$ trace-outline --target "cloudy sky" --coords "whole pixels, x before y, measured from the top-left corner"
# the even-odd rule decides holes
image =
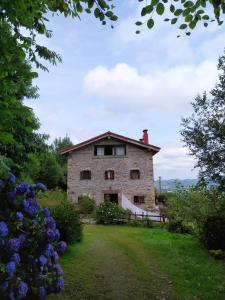
[[[82,15],[81,21],[58,17],[50,18],[49,29],[53,29],[54,35],[50,40],[41,39],[42,43],[61,55],[63,62],[56,67],[50,66],[49,73],[39,72],[39,77],[35,82],[39,88],[40,99],[36,100],[29,100],[27,105],[32,106],[42,125],[41,132],[50,133],[51,139],[68,134],[74,143],[80,142],[109,130],[129,137],[139,139],[142,135],[142,129],[149,129],[150,143],[161,147],[160,153],[155,156],[155,178],[161,175],[164,179],[179,178],[196,178],[198,170],[193,170],[194,162],[184,147],[179,133],[182,116],[189,116],[192,112],[190,104],[198,93],[209,90],[214,86],[218,76],[216,67],[218,58],[223,52],[225,36],[224,27],[218,27],[213,24],[209,27],[196,30],[190,37],[182,36],[177,39],[178,29],[163,22],[159,21],[154,29],[150,31],[144,29],[140,35],[136,35],[134,23],[139,17],[138,1],[117,1],[116,13],[120,17],[113,30],[108,26],[103,26],[91,15]]]

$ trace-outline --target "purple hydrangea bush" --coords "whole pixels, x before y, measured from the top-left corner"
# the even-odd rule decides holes
[[[42,208],[35,198],[36,193],[41,190],[45,190],[45,186],[41,183],[30,185],[24,182],[16,186],[16,177],[11,173],[6,181],[0,180],[0,299],[16,300],[29,299],[45,299],[48,294],[60,292],[63,289],[64,283],[61,266],[57,263],[59,256],[67,247],[66,243],[60,240],[60,234],[56,226],[55,221],[48,208]]]

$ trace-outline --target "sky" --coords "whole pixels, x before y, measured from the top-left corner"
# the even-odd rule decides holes
[[[140,35],[135,34],[136,29],[135,22],[140,19],[140,8],[137,0],[123,1],[116,0],[115,12],[119,18],[112,29],[109,25],[104,26],[91,15],[82,15],[81,20],[68,18],[60,16],[50,17],[48,28],[53,31],[53,37],[49,39],[39,38],[39,42],[60,54],[62,58],[62,63],[55,66],[49,66],[49,73],[38,70],[39,78],[33,83],[39,87],[39,99],[26,101],[27,105],[33,108],[41,123],[40,132],[49,134],[51,142],[57,137],[63,137],[67,134],[75,144],[105,132],[110,131],[135,139],[142,138],[142,129],[148,129],[150,143],[161,148],[160,152],[154,156],[154,166],[155,180],[161,175],[163,179],[188,178],[197,178],[198,171],[194,168],[195,162],[181,140],[181,118],[190,116],[192,112],[191,103],[197,95],[212,89],[218,79],[217,64],[219,56],[223,54],[224,48],[225,33],[222,26],[218,27],[213,23],[207,28],[197,28],[190,37],[183,35],[178,39],[179,29],[157,19],[155,28],[151,31],[143,27]]]

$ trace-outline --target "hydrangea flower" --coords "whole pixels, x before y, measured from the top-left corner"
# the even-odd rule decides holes
[[[58,250],[61,254],[62,253],[67,249],[67,244],[63,241],[61,241],[58,246]]]
[[[15,184],[16,180],[16,177],[11,173],[9,173],[8,180],[9,183],[11,184]]]
[[[36,186],[36,188],[44,191],[45,189],[46,191],[46,185],[45,185],[41,183],[37,183]]]
[[[8,243],[9,250],[11,251],[18,252],[19,249],[21,244],[20,241],[20,239],[16,238],[12,238],[14,239],[10,239]]]
[[[18,298],[19,299],[23,299],[25,298],[28,291],[28,287],[27,283],[26,283],[22,281],[21,281],[18,286],[18,292],[17,290]]]
[[[24,182],[23,182],[17,186],[16,191],[18,195],[24,195],[28,192],[29,188],[29,187],[28,183]]]
[[[8,235],[8,227],[6,223],[2,221],[1,223],[0,221],[0,237],[4,238],[5,237]]]
[[[29,299],[45,299],[47,295],[53,292],[59,292],[63,288],[64,282],[62,276],[62,270],[59,264],[57,264],[58,257],[57,249],[62,252],[67,248],[66,243],[59,241],[60,233],[56,227],[56,223],[49,209],[42,209],[35,198],[35,189],[45,189],[45,186],[41,184],[35,185],[29,185],[24,182],[15,187],[16,177],[11,173],[6,184],[0,180],[1,201],[0,212],[0,219],[3,215],[5,219],[0,221],[0,236],[1,262],[4,266],[5,272],[1,272],[0,295],[4,295],[4,299],[15,300],[25,300],[29,294]]]
[[[47,257],[46,257],[43,255],[41,255],[38,260],[40,265],[42,266],[46,265],[48,261]]]
[[[12,276],[16,270],[16,263],[13,261],[11,261],[7,263],[6,266],[6,271],[10,277],[11,276]]]
[[[13,262],[14,261],[16,264],[17,266],[19,264],[21,259],[19,254],[18,253],[14,253],[11,258]]]
[[[19,212],[16,213],[17,220],[22,221],[23,219],[23,213]]]

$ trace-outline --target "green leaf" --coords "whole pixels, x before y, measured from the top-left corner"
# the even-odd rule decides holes
[[[150,30],[154,25],[154,20],[152,18],[148,20],[147,22],[147,26]]]
[[[207,27],[208,25],[208,23],[206,22],[204,22],[204,27]]]
[[[175,10],[175,7],[172,3],[170,6],[170,10],[173,14]]]
[[[167,22],[171,20],[169,18],[165,18],[164,21]]]
[[[77,2],[76,4],[76,8],[77,12],[82,13],[83,9],[80,3],[81,2]]]
[[[159,0],[152,0],[151,3],[152,6],[154,6],[158,4]]]
[[[171,21],[172,26],[173,25],[177,22],[178,18],[173,18]]]
[[[140,31],[138,30],[134,33],[139,34],[140,34]]]
[[[184,7],[187,7],[185,8],[190,7],[191,7],[195,4],[191,1],[188,1],[184,3]]]
[[[185,17],[185,22],[187,22],[188,23],[192,21],[193,17],[192,15],[189,15]]]
[[[150,14],[153,10],[155,8],[151,5],[147,5],[146,8],[146,14]]]
[[[202,15],[202,19],[205,20],[209,20],[209,16],[208,15],[204,15],[203,17]]]
[[[182,14],[183,10],[181,9],[177,9],[174,13],[175,16],[178,16]]]
[[[143,7],[141,12],[141,16],[145,16],[147,14],[146,7]]]
[[[158,15],[162,15],[163,14],[165,9],[163,4],[162,3],[158,3],[157,8],[156,6],[156,11]]]
[[[190,22],[189,26],[191,30],[192,29],[193,30],[195,28],[197,21],[193,20],[194,21]]]
[[[100,12],[99,8],[95,8],[94,12],[94,16],[97,18],[98,18],[101,12]]]
[[[188,36],[192,35],[191,34],[191,32],[186,32],[185,34]]]
[[[187,28],[187,24],[181,24],[179,28],[182,30],[186,29]]]
[[[142,22],[138,21],[135,23],[135,25],[140,26],[143,24]]]

